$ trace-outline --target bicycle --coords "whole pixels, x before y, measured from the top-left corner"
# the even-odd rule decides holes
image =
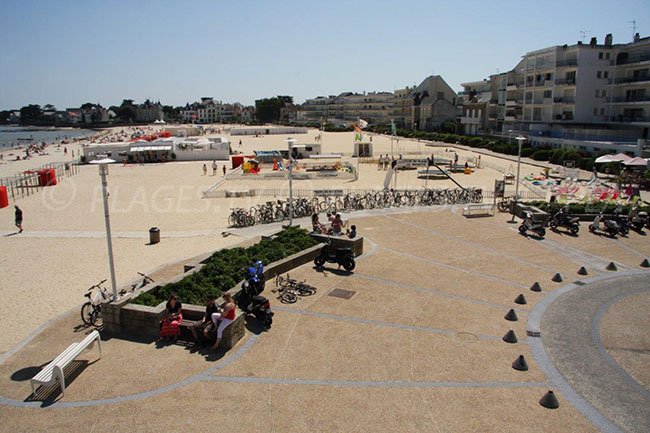
[[[89,300],[82,305],[81,310],[81,317],[83,322],[88,326],[100,327],[102,324],[102,317],[101,302],[104,301],[113,302],[113,295],[108,293],[108,290],[101,285],[108,280],[104,279],[97,284],[90,287],[85,295]]]
[[[150,277],[149,276],[139,272],[137,272],[137,274],[143,277],[142,281],[137,281],[129,286],[131,287],[130,292],[133,292],[138,289],[142,288],[151,283],[152,283],[156,282]],[[123,296],[128,293],[127,290],[124,290],[124,289],[119,292],[120,296]]]
[[[305,279],[303,282],[291,278],[288,273],[286,278],[284,278],[278,274],[275,280],[276,289],[272,291],[275,293],[279,293],[278,299],[284,303],[295,303],[298,299],[299,296],[310,296],[316,293],[316,288],[307,284]]]

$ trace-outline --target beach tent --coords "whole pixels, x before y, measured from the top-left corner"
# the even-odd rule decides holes
[[[631,157],[623,153],[618,153],[612,156],[613,160],[613,161],[617,161],[624,162],[629,160],[632,159]]]
[[[634,157],[636,158],[631,158],[625,161],[623,161],[623,165],[630,166],[641,166],[645,167],[649,164],[647,160],[640,157]]]
[[[619,162],[623,162],[632,159],[632,158],[622,153],[617,153],[619,154],[612,155],[610,154],[599,157],[595,160],[595,163],[600,163]]]
[[[596,158],[594,162],[597,163],[606,163],[613,162],[613,158],[612,160],[613,155],[607,154],[609,155],[604,155],[597,158]]]

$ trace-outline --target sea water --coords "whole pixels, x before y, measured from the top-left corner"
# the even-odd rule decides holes
[[[0,126],[0,148],[10,148],[13,142],[14,146],[45,142],[50,143],[56,141],[69,140],[90,135],[94,132],[86,129],[66,128],[47,128],[37,127],[15,126]]]

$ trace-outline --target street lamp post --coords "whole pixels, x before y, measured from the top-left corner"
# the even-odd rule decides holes
[[[295,139],[291,138],[291,137],[285,140],[288,144],[289,154],[289,165],[288,169],[289,187],[289,200],[288,204],[289,216],[289,225],[292,226],[293,224],[293,207],[292,184],[292,176],[293,164],[294,162],[292,152]]]
[[[508,133],[509,133],[508,138],[508,144],[511,144],[511,137],[513,130],[509,130]]]
[[[517,204],[519,197],[518,193],[519,189],[520,174],[521,156],[521,152],[523,141],[527,139],[520,135],[516,139],[518,142],[518,152],[517,167],[517,171],[515,189],[515,194],[513,212],[512,218],[511,222],[514,222]]]
[[[91,161],[91,163],[99,164],[99,174],[101,177],[104,213],[105,219],[105,225],[108,251],[111,282],[113,295],[113,299],[117,299],[117,290],[115,272],[112,243],[112,237],[111,232],[108,199],[109,194],[107,190],[107,181],[106,177],[108,174],[108,164],[116,161],[107,158],[106,159]]]

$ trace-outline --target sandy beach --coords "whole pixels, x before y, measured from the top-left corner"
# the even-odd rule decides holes
[[[11,318],[13,324],[0,337],[0,353],[6,351],[44,322],[60,313],[79,307],[87,287],[109,276],[100,181],[96,165],[83,165],[77,175],[62,178],[59,184],[15,201],[24,211],[24,232],[18,235],[13,223],[13,203],[0,211],[0,263],[4,273],[0,286],[3,301],[0,312],[4,318]],[[221,180],[221,166],[227,161],[218,161],[219,169],[216,176],[204,176],[202,170],[203,161],[143,165],[111,165],[109,173],[110,210],[118,286],[123,286],[137,277],[137,272],[149,273],[165,264],[188,258],[243,241],[235,236],[224,237],[220,234],[227,229],[227,217],[232,207],[248,208],[252,205],[272,199],[268,197],[224,198],[202,199],[200,193]],[[357,181],[332,179],[294,181],[295,189],[370,189],[382,187],[385,173],[377,170],[376,164],[360,164],[360,177]],[[82,144],[68,144],[68,155],[63,155],[63,146],[48,146],[47,155],[0,165],[0,177],[10,176],[42,164],[71,160],[71,151],[78,155]],[[285,135],[230,137],[233,150],[248,154],[255,150],[285,149]],[[455,174],[454,178],[463,185],[492,190],[495,178],[502,178],[502,174],[495,169],[483,168],[469,175]],[[288,189],[287,180],[259,180],[253,177],[226,181],[219,189]],[[323,133],[322,152],[351,154],[355,135],[351,133]],[[399,144],[394,143],[395,153],[411,157],[444,151],[444,146],[432,148],[416,141],[400,139]],[[414,170],[398,173],[397,188],[418,188],[425,185]],[[390,137],[373,135],[374,155],[391,153]],[[507,170],[517,164],[482,154],[482,161]],[[147,246],[149,227],[161,228],[162,243]],[[308,134],[295,136],[297,143],[313,143],[318,131],[310,130]],[[450,180],[429,180],[428,187],[456,187]],[[479,155],[473,152],[456,149],[460,162]],[[540,173],[540,167],[522,164],[522,173]]]

